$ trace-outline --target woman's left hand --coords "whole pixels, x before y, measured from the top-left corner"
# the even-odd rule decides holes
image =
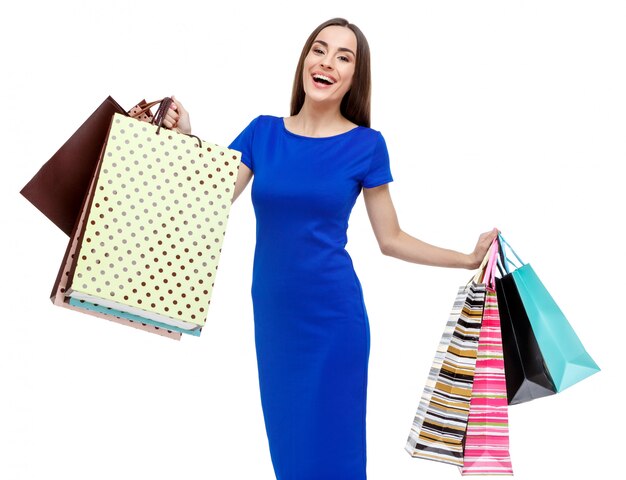
[[[470,269],[475,269],[479,267],[488,251],[494,239],[498,235],[499,231],[496,227],[490,231],[481,234],[477,242],[476,246],[474,250],[470,255],[471,260]]]

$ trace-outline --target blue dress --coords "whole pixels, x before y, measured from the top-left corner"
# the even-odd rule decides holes
[[[300,136],[287,130],[282,117],[258,116],[229,146],[243,153],[240,160],[254,172],[251,195],[256,218],[256,242],[251,293],[253,302],[255,340],[262,408],[273,466],[278,480],[366,480],[366,396],[370,342],[368,317],[359,280],[354,270],[351,258],[345,249],[349,216],[362,187],[371,188],[393,181],[385,141],[378,131],[360,126],[342,134],[320,138]]]

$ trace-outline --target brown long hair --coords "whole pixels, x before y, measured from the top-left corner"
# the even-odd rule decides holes
[[[358,27],[342,18],[334,18],[319,25],[311,34],[304,45],[296,70],[293,86],[291,101],[291,116],[298,114],[304,104],[305,94],[303,83],[303,77],[304,61],[320,31],[329,26],[339,26],[346,27],[353,31],[357,40],[356,63],[355,70],[350,90],[344,96],[341,103],[340,110],[343,116],[354,123],[361,126],[370,127],[371,83],[370,60],[370,52],[368,43],[364,35]]]

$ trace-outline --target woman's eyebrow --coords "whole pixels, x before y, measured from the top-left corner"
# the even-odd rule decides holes
[[[338,51],[343,51],[351,53],[352,55],[356,57],[355,53],[350,49],[344,47],[340,47],[339,46]],[[328,48],[328,43],[322,40],[315,40],[314,44],[315,43],[319,43]]]

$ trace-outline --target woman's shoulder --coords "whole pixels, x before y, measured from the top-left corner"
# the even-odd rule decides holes
[[[278,121],[282,121],[282,117],[280,117],[273,115],[265,114],[261,114],[254,118],[251,123],[260,124],[274,124],[280,122]]]
[[[373,137],[377,137],[382,136],[382,133],[378,130],[371,127],[365,126],[360,126],[360,128],[364,133]]]
[[[262,130],[266,130],[273,125],[277,125],[280,118],[270,115],[259,115],[251,120],[242,131],[240,135],[245,135],[252,136],[258,131]]]
[[[382,133],[378,130],[374,128],[360,125],[353,130],[358,133],[361,140],[366,139],[370,142],[376,144],[382,142],[384,142],[384,138]]]

